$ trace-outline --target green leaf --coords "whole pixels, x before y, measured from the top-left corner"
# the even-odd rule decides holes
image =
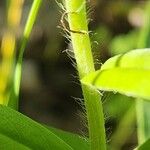
[[[75,134],[68,132],[58,129],[50,127],[47,127],[48,129],[62,139],[75,150],[80,150],[78,149],[85,150],[89,150],[90,147],[89,146],[88,139],[86,138],[84,138],[76,134]]]
[[[15,149],[16,150],[32,150],[30,149],[37,150],[51,150],[49,149],[58,150],[74,150],[70,146],[55,134],[41,125],[37,123],[29,118],[14,110],[8,107],[0,105],[0,149],[4,149],[11,150]]]
[[[22,71],[22,67],[23,55],[28,41],[34,24],[37,16],[38,14],[38,12],[42,2],[42,0],[34,0],[31,7],[27,20],[25,26],[22,39],[21,42],[21,46],[19,50],[19,54],[17,59],[17,63],[15,67],[14,78],[14,82],[13,80],[12,86],[10,98],[8,105],[9,106],[17,110],[18,110],[18,102],[20,86],[21,76]]]
[[[149,150],[150,148],[150,139],[147,140],[147,141],[142,144],[142,145],[135,149],[133,150]]]
[[[139,49],[133,50],[129,52],[123,54],[117,55],[109,59],[102,65],[101,70],[115,68],[117,67],[122,68],[132,68],[136,69],[134,68],[141,69],[150,69],[150,48],[147,48],[143,49]]]
[[[150,84],[149,86],[150,80],[150,70],[134,69],[128,68],[130,69],[122,68],[115,68],[113,69],[101,70],[90,74],[81,80],[82,83],[85,84],[94,86],[100,90],[109,91],[120,92],[118,93],[124,94],[128,96],[145,98],[146,99],[150,99]]]
[[[22,144],[17,142],[17,141],[14,140],[10,138],[9,137],[2,134],[0,134],[0,149],[3,150],[3,149],[6,150],[29,150],[29,148]]]
[[[81,82],[87,85],[91,85],[101,90],[108,91],[112,91],[127,95],[127,96],[138,97],[146,99],[150,99],[150,85],[149,87],[150,79],[150,49],[137,49],[139,50],[134,50],[124,54],[118,55],[109,59],[102,65],[101,70],[92,73],[88,75],[81,80]]]

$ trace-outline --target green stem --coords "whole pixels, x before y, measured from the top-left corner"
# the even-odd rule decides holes
[[[68,19],[69,27],[71,31],[76,31],[76,33],[74,32],[70,32],[71,34],[71,38],[74,52],[80,79],[81,79],[88,74],[94,71],[95,71],[92,53],[91,50],[91,45],[88,32],[88,28],[86,14],[86,1],[84,0],[66,0],[65,2],[68,15]],[[104,118],[101,97],[100,93],[94,88],[86,85],[82,85],[82,88],[85,104],[87,116],[89,133],[89,137],[91,150],[106,150],[106,142],[105,135]]]
[[[138,140],[139,144],[141,144],[149,138],[150,138],[150,116],[149,118],[150,110],[150,103],[147,101],[141,100],[143,99],[138,99],[136,102],[136,106],[137,122],[137,126]],[[140,48],[145,48],[150,47],[150,2],[149,0],[146,4],[145,14],[144,21],[144,26],[142,27],[140,35],[139,40],[137,47]]]
[[[9,104],[10,105],[14,105],[14,107],[18,108],[18,103],[19,93],[21,78],[22,67],[22,63],[24,51],[28,41],[30,35],[33,27],[33,25],[37,16],[42,0],[34,0],[30,11],[27,20],[24,31],[23,36],[23,38],[21,42],[21,47],[19,51],[19,56],[17,62],[17,64],[15,70],[14,85],[12,94],[13,100],[14,101]]]
[[[138,141],[139,145],[143,143],[146,139],[145,134],[145,123],[144,112],[143,108],[144,110],[144,104],[143,106],[144,102],[142,99],[137,99],[136,104],[136,108],[137,122],[137,129]]]
[[[105,135],[104,118],[102,104],[100,93],[93,87],[90,87],[86,85],[82,85],[83,96],[84,96],[86,110],[88,123],[89,134],[90,148],[92,150],[106,150],[106,139]]]
[[[111,138],[111,142],[110,144],[112,149],[110,150],[121,150],[122,147],[125,143],[131,134],[132,134],[133,130],[134,127],[133,127],[135,120],[135,104],[132,104],[130,107],[121,119],[122,120],[120,120],[115,132],[114,133]]]

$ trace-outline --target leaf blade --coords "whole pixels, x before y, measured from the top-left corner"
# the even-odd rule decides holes
[[[150,69],[150,48],[146,48],[144,49],[136,49],[126,53],[114,56],[109,59],[102,65],[101,70],[108,69],[117,68],[115,67],[124,68],[129,68],[146,69]]]
[[[150,148],[150,139],[148,139],[148,140],[143,143],[143,144],[133,150],[149,150]]]
[[[75,150],[83,149],[84,150],[89,150],[90,147],[88,146],[90,146],[88,142],[88,139],[83,137],[76,134],[75,134],[68,132],[58,129],[51,127],[47,127],[50,131],[54,133],[59,137],[62,139]]]
[[[95,86],[97,88],[101,90],[107,91],[111,91],[118,92],[125,95],[135,97],[140,97],[146,99],[150,99],[150,86],[148,85],[150,82],[150,70],[139,69],[125,68],[113,68],[115,69],[111,69],[101,70],[97,71],[90,74],[81,80],[81,81],[83,84],[87,84],[91,86]]]
[[[19,144],[29,149],[48,150],[46,149],[65,150],[73,150],[71,147],[60,138],[56,135],[45,128],[39,124],[27,117],[16,111],[11,109],[8,107],[4,106],[0,106],[0,134],[5,136],[6,137],[15,141]],[[3,141],[0,141],[0,146],[2,142]],[[5,144],[4,147],[3,149],[5,149]]]

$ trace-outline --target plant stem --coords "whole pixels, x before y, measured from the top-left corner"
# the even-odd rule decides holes
[[[111,138],[111,142],[110,144],[112,149],[110,150],[121,150],[122,147],[125,143],[131,134],[132,134],[134,126],[135,118],[135,104],[132,104],[130,107],[121,119],[122,120],[120,120],[115,132],[114,133]]]
[[[86,14],[86,1],[84,0],[67,0],[65,1],[66,7],[66,9],[68,13],[68,19],[69,27],[71,31],[77,31],[75,32],[70,32],[71,36],[72,43],[78,70],[80,79],[81,79],[88,74],[94,71],[95,71],[92,53],[91,50],[91,45],[89,37],[87,21]],[[87,116],[89,133],[90,146],[91,150],[106,150],[106,142],[105,135],[104,118],[101,97],[100,93],[94,88],[86,85],[82,85],[82,88],[85,104]]]
[[[88,124],[89,133],[90,149],[93,150],[106,150],[106,140],[105,133],[104,120],[103,109],[102,105],[101,98],[100,94],[95,88],[87,86],[88,85],[82,85],[82,89],[84,98],[87,116]]]
[[[42,0],[34,0],[30,11],[27,20],[24,31],[23,36],[21,43],[21,47],[19,51],[19,54],[16,67],[15,70],[14,85],[12,94],[13,100],[13,104],[9,104],[11,105],[14,105],[16,108],[17,110],[18,104],[19,92],[21,79],[22,65],[23,56],[26,45],[29,39],[29,37],[31,33],[33,26],[34,23],[38,13]]]
[[[141,144],[149,138],[150,138],[150,116],[149,118],[150,110],[150,102],[142,100],[143,99],[138,99],[136,102],[136,108],[137,118],[138,140],[139,144]],[[141,31],[138,44],[137,47],[139,48],[143,48],[150,47],[150,2],[149,0],[146,4],[145,15],[144,20],[144,24],[141,30]]]

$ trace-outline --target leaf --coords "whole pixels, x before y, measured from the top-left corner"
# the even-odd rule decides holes
[[[29,150],[29,147],[25,147],[27,146],[20,144],[22,143],[19,143],[16,141],[10,138],[9,137],[2,134],[0,134],[0,149],[3,150],[3,149],[8,150]]]
[[[14,76],[14,80],[12,82],[11,92],[8,105],[9,106],[17,110],[18,110],[18,103],[20,84],[21,79],[22,67],[23,55],[28,41],[34,24],[38,13],[39,11],[39,9],[42,3],[42,0],[34,0],[31,7],[27,20],[25,26],[23,33],[23,36],[21,42],[21,46],[19,50],[19,54],[17,59],[17,63],[15,67]]]
[[[128,96],[145,98],[146,99],[150,99],[150,70],[134,69],[128,68],[130,69],[122,68],[115,68],[113,69],[101,70],[90,74],[81,80],[82,83],[88,85],[94,86],[100,90],[109,91],[120,92],[118,93],[124,94]]]
[[[32,150],[30,149],[37,150],[48,150],[52,149],[57,150],[73,150],[73,148],[72,148],[60,138],[55,134],[36,122],[18,112],[8,107],[0,105],[0,149],[4,149],[11,150],[15,149],[16,150]]]
[[[62,130],[50,127],[47,127],[48,129],[62,139],[75,150],[79,150],[80,149],[85,150],[89,150],[90,147],[89,146],[88,139],[82,137],[76,134],[70,133],[71,132],[62,131]]]
[[[142,144],[142,145],[135,149],[133,150],[149,150],[150,148],[150,139],[147,140],[147,141]]]
[[[150,49],[137,49],[139,50],[134,50],[124,54],[118,55],[109,59],[102,65],[101,70],[99,70],[88,75],[81,80],[81,82],[87,85],[91,85],[101,90],[108,91],[112,91],[127,95],[127,96],[138,97],[146,99],[150,99]]]
[[[139,49],[133,50],[129,52],[123,54],[117,55],[109,59],[102,65],[101,70],[115,68],[117,67],[122,68],[132,68],[136,69],[134,68],[141,69],[150,69],[150,48],[147,48],[143,49]]]

